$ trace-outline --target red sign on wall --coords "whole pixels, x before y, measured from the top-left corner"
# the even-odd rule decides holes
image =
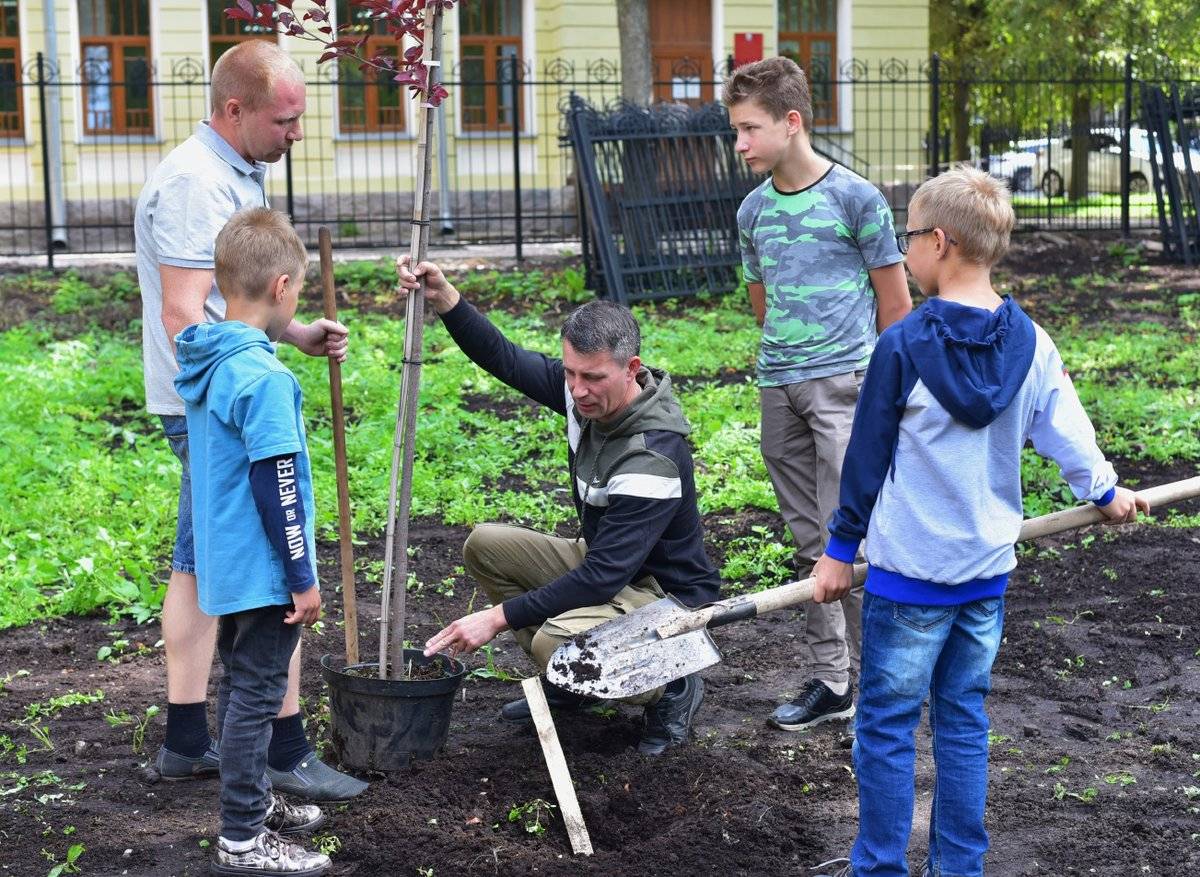
[[[734,61],[735,67],[763,59],[763,33],[742,32],[734,35]]]

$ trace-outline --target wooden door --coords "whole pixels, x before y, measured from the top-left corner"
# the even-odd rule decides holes
[[[711,5],[710,0],[648,0],[655,100],[684,102],[693,106],[713,100],[713,84],[714,80]]]

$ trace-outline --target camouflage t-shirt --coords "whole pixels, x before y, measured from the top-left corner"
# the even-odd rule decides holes
[[[880,191],[868,181],[836,164],[820,180],[799,192],[781,193],[767,180],[746,196],[738,212],[739,235],[746,283],[763,283],[766,293],[766,314],[757,366],[758,386],[778,386],[865,369],[876,342],[876,300],[868,270],[900,262],[892,214]]]

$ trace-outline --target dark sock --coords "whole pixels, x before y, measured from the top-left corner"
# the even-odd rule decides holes
[[[169,750],[184,757],[195,758],[201,757],[212,743],[207,725],[206,702],[179,704],[168,702],[166,738],[163,745]]]
[[[283,718],[276,718],[273,722],[272,736],[268,752],[268,765],[273,769],[284,773],[292,771],[312,750],[305,736],[301,715],[299,713]]]

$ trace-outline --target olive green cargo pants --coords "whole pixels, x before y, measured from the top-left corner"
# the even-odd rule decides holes
[[[475,526],[464,545],[463,553],[465,570],[479,582],[494,605],[543,586],[582,564],[586,554],[586,544],[581,540],[564,538],[513,525],[486,523]],[[543,674],[553,652],[567,640],[606,621],[625,615],[664,596],[663,591],[652,576],[624,587],[607,602],[570,610],[547,620],[537,627],[529,627],[512,631],[517,641]],[[622,701],[631,704],[643,705],[656,702],[663,692],[660,688]]]

